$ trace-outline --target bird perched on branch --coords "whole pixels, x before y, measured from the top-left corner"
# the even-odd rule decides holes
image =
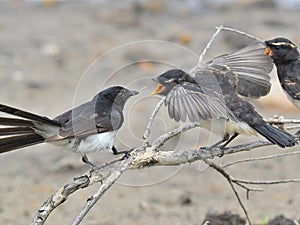
[[[0,117],[0,143],[0,153],[2,153],[29,146],[45,142],[60,146],[70,151],[80,153],[84,162],[94,167],[85,154],[103,150],[112,150],[115,155],[119,153],[113,145],[115,136],[117,131],[122,125],[124,120],[123,109],[126,102],[130,97],[139,93],[120,86],[114,86],[100,92],[91,100],[52,119],[8,106],[0,104],[0,111],[20,118],[10,118]]]
[[[268,57],[264,56],[264,48],[252,45],[231,54],[221,56],[216,58],[211,61],[201,65],[196,68],[194,76],[192,76],[182,70],[175,69],[167,71],[156,78],[156,80],[159,84],[152,94],[158,94],[166,96],[165,104],[168,109],[169,116],[177,121],[186,121],[187,118],[192,122],[199,122],[201,126],[210,130],[222,136],[222,140],[210,147],[218,146],[222,149],[239,134],[246,134],[251,135],[259,133],[271,142],[283,148],[295,145],[297,142],[293,136],[286,132],[266,123],[261,116],[257,113],[252,105],[238,96],[238,94],[245,96],[257,98],[267,94],[270,89],[270,78],[268,74],[272,69],[272,60]]]
[[[296,44],[285,38],[280,37],[271,40],[265,41],[266,47],[266,54],[272,58],[277,69],[277,73],[281,86],[289,99],[296,107],[300,108],[300,62],[299,53]]]

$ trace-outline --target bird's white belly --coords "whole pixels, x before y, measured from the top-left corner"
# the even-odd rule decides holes
[[[54,144],[62,147],[70,151],[80,153],[84,155],[91,152],[95,152],[103,150],[111,150],[113,146],[114,140],[116,133],[115,131],[110,131],[112,132],[107,132],[103,133],[95,134],[85,137],[87,138],[80,139],[80,141],[75,138],[55,142],[51,142]]]
[[[216,119],[212,120],[200,121],[200,126],[207,129],[208,130],[221,137],[222,137],[226,134],[232,135],[236,133],[241,134],[253,135],[257,135],[257,132],[253,129],[246,123],[242,122],[236,122],[230,121],[223,119]]]
[[[115,134],[115,132],[106,132],[104,133],[103,133],[91,135],[82,140],[81,141],[78,147],[78,152],[82,153],[80,154],[85,154],[90,152],[94,152],[104,150],[111,150],[113,146]]]
[[[229,135],[233,135],[235,133],[242,134],[253,135],[257,135],[257,132],[246,123],[244,122],[236,122],[228,121],[226,124],[226,131]]]

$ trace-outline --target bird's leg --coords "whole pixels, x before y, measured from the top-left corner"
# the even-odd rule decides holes
[[[112,150],[114,155],[116,155],[120,154],[116,148],[115,147],[114,145],[112,148]]]
[[[234,139],[238,136],[238,133],[234,133],[230,138],[229,134],[225,134],[222,140],[219,141],[211,146],[205,149],[209,150],[217,147],[221,150],[221,154],[220,156],[221,158],[224,154],[224,150],[227,145]],[[223,143],[222,145],[220,144]]]
[[[229,137],[230,137],[229,134],[226,133],[223,138],[223,139],[217,142],[209,147],[203,147],[200,149],[204,149],[209,151],[210,150],[220,145],[220,144],[226,142],[224,141],[228,141]],[[223,150],[221,148],[222,153],[220,157],[222,157],[224,154]],[[211,158],[215,158],[214,157],[211,152]]]
[[[83,155],[82,158],[82,162],[84,162],[84,163],[89,165],[93,171],[95,168],[97,168],[97,166],[93,164],[93,163],[89,161],[88,157],[85,155]]]
[[[225,142],[226,140],[227,142],[230,137],[229,134],[225,134],[222,140],[219,141],[209,147],[209,149],[215,148],[216,147],[220,145],[220,144]]]
[[[221,158],[224,154],[224,150],[227,145],[240,134],[236,133],[235,133],[229,138],[227,138],[226,142],[218,147],[220,148],[220,149],[222,153],[220,156]]]

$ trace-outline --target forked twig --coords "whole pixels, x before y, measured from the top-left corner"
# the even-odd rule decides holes
[[[86,203],[78,215],[73,222],[72,225],[76,225],[80,224],[80,223],[90,210],[96,203],[105,192],[109,189],[128,168],[130,165],[133,159],[130,157],[121,162],[116,166],[111,174],[104,180],[103,181],[100,186],[96,193],[89,197]]]
[[[258,41],[262,43],[263,44],[265,43],[264,40],[261,39],[254,36],[243,31],[238,30],[233,28],[221,26],[215,28],[218,29],[225,30],[237,33],[241,35],[246,36],[250,38]]]
[[[213,162],[209,160],[205,159],[203,161],[211,167],[213,168],[220,173],[226,178],[230,185],[240,205],[243,210],[249,224],[252,225],[252,223],[249,216],[247,211],[238,193],[233,184],[234,183],[236,183],[236,181],[222,168]],[[248,195],[248,191],[249,193],[250,189],[244,186],[240,186],[247,189],[247,197]]]
[[[213,42],[219,33],[223,30],[223,26],[220,26],[215,29],[217,29],[215,33],[213,35],[209,42],[207,44],[201,55],[199,56],[198,65],[197,63],[198,66],[201,65],[202,62],[205,55],[207,51],[211,46]]]

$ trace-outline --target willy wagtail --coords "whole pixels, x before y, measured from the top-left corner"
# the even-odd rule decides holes
[[[224,56],[227,58],[222,59],[212,60],[196,70],[196,74],[192,77],[187,73],[181,70],[176,69],[170,70],[157,77],[158,85],[152,94],[160,94],[166,96],[165,104],[168,108],[169,116],[177,121],[181,120],[184,121],[188,118],[192,122],[199,122],[201,126],[210,130],[214,127],[213,131],[220,135],[222,135],[223,139],[210,147],[218,146],[222,149],[239,134],[255,135],[259,133],[271,142],[283,148],[286,147],[294,146],[297,142],[293,136],[286,132],[266,123],[261,116],[257,113],[252,105],[238,96],[237,93],[251,97],[259,97],[269,92],[269,76],[265,73],[270,71],[270,61],[267,59],[257,67],[252,62],[256,61],[254,56],[252,60],[242,60],[249,54],[242,51],[243,55],[238,54],[234,56]],[[264,53],[260,49],[259,58],[263,58]],[[255,82],[258,82],[257,88],[255,90]],[[232,71],[230,65],[235,65]],[[246,85],[249,80],[249,86]],[[239,61],[241,62],[239,67]]]
[[[286,94],[289,100],[298,108],[300,108],[300,62],[299,53],[295,44],[289,40],[285,38],[280,37],[271,40],[265,41],[266,47],[266,54],[271,56],[277,68],[277,73],[281,86]]]
[[[16,116],[21,118],[8,118],[0,117],[0,137],[0,153],[2,153],[29,146],[45,142],[60,146],[70,151],[80,153],[84,162],[92,166],[94,166],[86,156],[87,153],[105,150],[112,150],[115,155],[119,153],[115,148],[113,144],[116,133],[122,125],[124,120],[123,109],[126,102],[130,97],[139,93],[120,86],[114,86],[100,92],[91,100],[52,119],[8,106],[0,104],[0,111],[6,113]]]

